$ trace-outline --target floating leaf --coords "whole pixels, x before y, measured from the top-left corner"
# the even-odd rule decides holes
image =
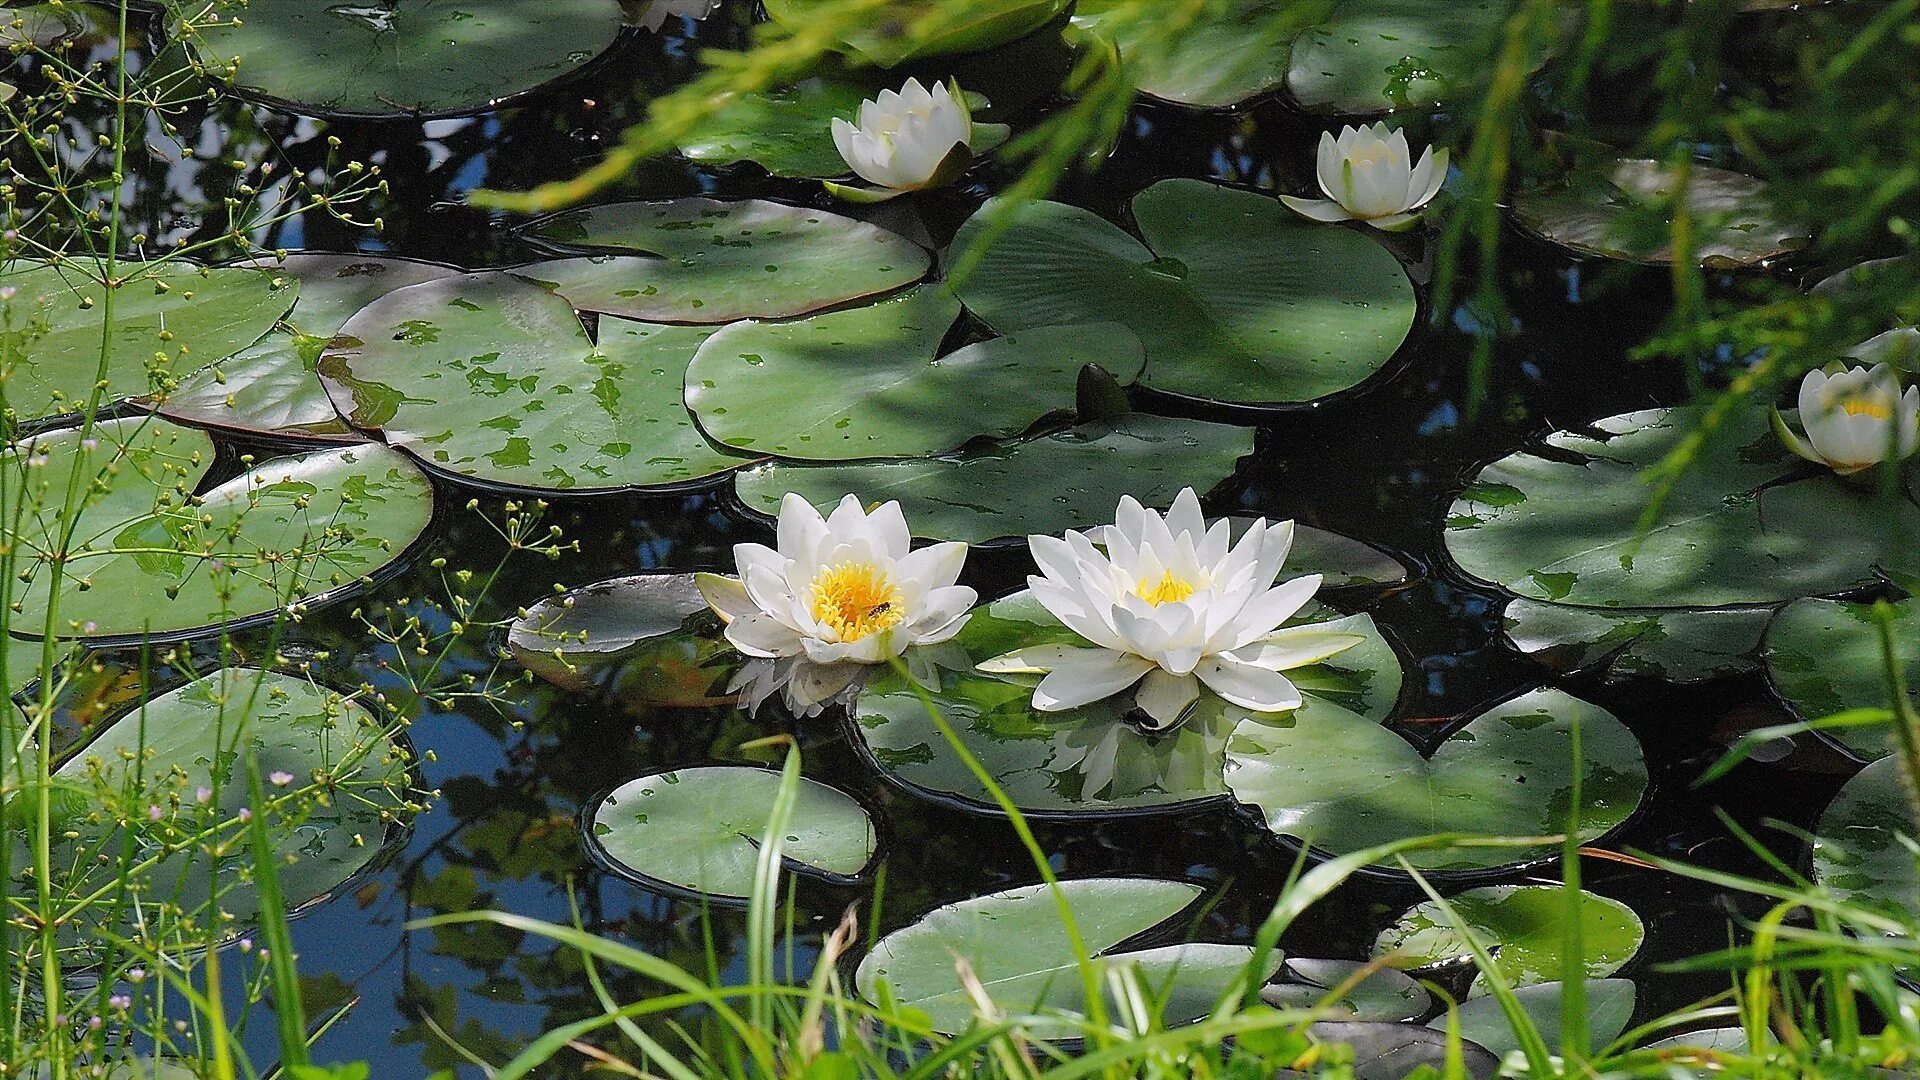
[[[1429,758],[1397,734],[1370,719],[1317,700],[1283,717],[1258,716],[1241,723],[1227,744],[1226,781],[1237,799],[1260,808],[1270,828],[1330,855],[1343,855],[1393,841],[1451,832],[1507,837],[1550,837],[1565,830],[1575,760],[1571,739],[1576,720],[1580,728],[1582,801],[1579,832],[1584,841],[1595,841],[1623,823],[1638,806],[1647,786],[1647,770],[1638,741],[1612,714],[1555,690],[1540,689],[1490,709],[1440,743]],[[1410,851],[1405,860],[1421,869],[1476,870],[1516,865],[1557,854],[1557,841],[1530,847],[1458,847]]]
[[[1348,1047],[1352,1056],[1352,1080],[1397,1080],[1420,1075],[1423,1066],[1436,1074],[1447,1065],[1453,1053],[1444,1035],[1418,1025],[1343,1021],[1315,1023],[1308,1031],[1317,1042]],[[1459,1057],[1466,1076],[1481,1080],[1493,1077],[1501,1066],[1498,1057],[1468,1040],[1459,1045]]]
[[[1647,1044],[1647,1049],[1666,1050],[1703,1050],[1736,1055],[1747,1053],[1750,1046],[1746,1030],[1741,1027],[1723,1027],[1697,1030],[1667,1037]]]
[[[1814,832],[1813,869],[1816,880],[1830,891],[1839,902],[1875,909],[1901,920],[1910,919],[1920,902],[1920,867],[1912,853],[1920,831],[1916,825],[1910,791],[1902,777],[1900,760],[1888,755],[1872,762],[1847,782],[1821,816]]]
[[[851,174],[830,133],[835,118],[855,119],[864,100],[875,97],[881,88],[817,76],[787,87],[740,95],[701,121],[682,140],[679,151],[689,159],[704,165],[727,165],[750,161],[777,177],[832,179]],[[1009,133],[1005,125],[976,123],[971,130],[970,149],[978,157],[1004,143]]]
[[[1880,629],[1870,604],[1808,599],[1787,606],[1767,631],[1764,656],[1769,677],[1776,691],[1799,719],[1811,721],[1855,709],[1889,709],[1891,694]],[[1895,654],[1904,671],[1911,702],[1920,707],[1920,600],[1910,599],[1893,605],[1892,636]],[[1835,728],[1827,732],[1864,760],[1877,759],[1891,751],[1892,724]]]
[[[1759,642],[1776,609],[1770,607],[1685,610],[1618,611],[1576,607],[1519,599],[1510,602],[1504,613],[1504,631],[1515,648],[1564,673],[1579,674],[1600,670],[1609,681],[1646,677],[1690,684],[1754,670]]]
[[[1277,1009],[1320,1010],[1320,1015],[1355,1021],[1389,1023],[1415,1020],[1431,1009],[1431,997],[1417,981],[1392,967],[1373,968],[1340,997],[1329,996],[1370,965],[1350,960],[1287,958],[1281,969],[1281,980],[1262,988],[1261,1000]]]
[[[1291,24],[1287,0],[1227,0],[1193,16],[1196,21],[1170,42],[1153,36],[1163,25],[1120,0],[1084,0],[1075,7],[1074,25],[1113,38],[1123,59],[1137,64],[1136,78],[1141,92],[1167,102],[1202,108],[1231,108],[1284,86],[1288,79]]]
[[[778,798],[783,776],[775,770],[735,766],[705,766],[680,769],[643,776],[619,786],[599,803],[587,825],[594,846],[617,870],[645,884],[657,882],[724,900],[746,900],[753,890],[761,843]],[[782,850],[787,869],[845,879],[858,875],[871,861],[877,845],[872,822],[857,800],[832,787],[801,777]]]
[[[1412,287],[1398,260],[1375,240],[1351,229],[1305,223],[1270,196],[1177,178],[1160,182],[1135,195],[1130,207],[1144,243],[1088,211],[1048,201],[1012,207],[991,203],[960,229],[948,261],[974,267],[956,287],[967,307],[1004,334],[1041,326],[1119,320],[1147,346],[1146,387],[1191,398],[1248,404],[1304,403],[1351,389],[1381,370],[1406,338],[1417,308]]]
[[[741,659],[721,637],[716,622],[690,574],[645,574],[595,583],[540,602],[512,624],[507,647],[522,666],[560,687],[580,694],[606,684],[622,702],[663,705],[709,705],[730,703],[735,697],[726,688]]]
[[[849,49],[867,62],[890,68],[911,60],[952,54],[976,52],[1013,41],[1045,26],[1067,8],[1070,0],[976,0],[962,8],[897,4],[882,17],[866,21],[867,28],[850,32],[842,39]],[[769,19],[790,29],[809,28],[821,0],[767,0],[764,6]],[[936,31],[908,34],[908,28],[916,28],[927,19],[928,11],[938,11]]]
[[[868,1001],[881,1001],[881,983],[899,1006],[923,1011],[936,1032],[959,1033],[974,1023],[976,1008],[956,969],[963,961],[1001,1010],[1014,1014],[1083,1011],[1086,1005],[1083,981],[1055,894],[1048,885],[1030,885],[966,900],[937,909],[912,925],[885,936],[859,964],[855,983]],[[1244,980],[1254,950],[1245,946],[1193,943],[1125,952],[1113,950],[1171,919],[1201,895],[1200,887],[1180,882],[1149,879],[1093,878],[1058,883],[1084,944],[1103,972],[1130,967],[1150,993],[1165,995],[1160,1021],[1169,1028],[1200,1019]],[[1043,1019],[1022,1027],[1033,1038],[1056,1039],[1080,1035],[1083,1029],[1065,1019]],[[1280,959],[1271,955],[1268,976]]]
[[[1635,1007],[1637,992],[1634,983],[1625,979],[1595,979],[1585,984],[1590,1042],[1596,1048],[1608,1045],[1627,1029]],[[1455,1011],[1461,1036],[1502,1058],[1522,1047],[1497,997],[1483,996],[1461,1003]],[[1562,1044],[1561,982],[1547,982],[1515,988],[1514,995],[1547,1046],[1557,1050]],[[1444,1014],[1427,1025],[1437,1031],[1445,1031],[1449,1019]]]
[[[735,479],[736,492],[745,508],[772,517],[785,494],[793,491],[826,510],[851,491],[867,504],[897,499],[918,537],[981,544],[1038,533],[1047,534],[1109,520],[1121,496],[1131,493],[1146,506],[1167,507],[1184,486],[1207,491],[1231,475],[1238,460],[1253,451],[1253,433],[1245,428],[1132,413],[1113,422],[1086,424],[1044,437],[1003,444],[976,452],[918,461],[836,465],[794,465],[772,462],[742,470]]]
[[[1761,605],[1878,584],[1880,569],[1912,571],[1908,538],[1920,534],[1920,507],[1903,497],[1883,506],[1876,497],[1794,457],[1772,433],[1764,409],[1731,414],[1671,488],[1651,529],[1640,528],[1652,490],[1643,473],[1675,451],[1695,429],[1699,414],[1686,408],[1637,412],[1600,420],[1588,429],[1550,434],[1544,451],[1522,451],[1487,466],[1454,504],[1445,533],[1449,552],[1467,573],[1527,598],[1580,606],[1641,609]]]
[[[682,372],[712,328],[658,325],[603,318],[596,348],[568,301],[512,275],[494,272],[434,281],[388,294],[350,319],[319,361],[319,372],[339,411],[358,428],[375,433],[434,469],[481,482],[534,490],[578,492],[676,487],[722,474],[749,460],[715,447],[700,435],[680,401]]]
[[[1446,900],[1456,916],[1493,956],[1495,966],[1512,986],[1546,983],[1563,972],[1566,898],[1560,886],[1504,885],[1470,889]],[[1438,905],[1430,901],[1410,909],[1377,937],[1372,953],[1407,971],[1468,962],[1472,956],[1466,941]],[[1613,975],[1637,953],[1645,935],[1640,917],[1619,901],[1582,891],[1580,901],[1582,937],[1585,946],[1584,973],[1591,980]],[[1476,976],[1472,989],[1475,997],[1487,991],[1485,976]]]
[[[454,275],[460,272],[437,264],[379,256],[297,252],[260,268],[276,274],[291,276],[299,281],[299,298],[280,326],[250,348],[186,376],[152,408],[162,415],[177,420],[242,431],[338,441],[358,441],[359,437],[340,417],[315,373],[316,364],[326,345],[350,317],[372,301],[399,288]]]
[[[515,271],[551,287],[581,309],[650,321],[718,325],[749,318],[787,318],[905,287],[926,275],[932,260],[926,250],[890,231],[837,214],[756,199],[732,201],[690,198],[659,202],[626,202],[563,212],[523,227],[523,235],[558,249],[599,253],[594,257],[549,261]]]
[[[1608,164],[1597,176],[1579,178],[1559,187],[1520,194],[1514,202],[1514,213],[1522,225],[1550,241],[1581,253],[1658,264],[1673,262],[1671,202],[1680,191],[1680,179],[1670,168],[1650,159],[1623,159]],[[1737,172],[1693,164],[1686,181],[1685,196],[1693,231],[1693,254],[1709,270],[1751,266],[1804,246],[1809,238],[1804,227],[1775,220],[1765,183]]]
[[[1327,21],[1301,34],[1293,44],[1288,87],[1295,101],[1308,112],[1342,115],[1380,114],[1397,109],[1434,106],[1451,99],[1462,84],[1471,84],[1494,64],[1500,29],[1514,6],[1507,0],[1340,0]]]
[[[615,44],[623,23],[620,0],[465,0],[455,6],[431,0],[381,0],[364,3],[316,3],[311,0],[250,0],[243,17],[205,25],[191,45],[203,63],[216,72],[230,68],[237,89],[280,107],[332,116],[453,115],[488,110],[575,70]]]
[[[6,51],[9,60],[19,52],[48,49],[62,41],[80,34],[83,30],[81,14],[68,5],[47,3],[5,8],[0,14],[0,51]]]
[[[1323,588],[1397,585],[1408,579],[1408,568],[1396,557],[1368,543],[1330,531],[1296,523],[1293,544],[1285,564],[1289,576],[1320,574],[1323,578]],[[1251,520],[1243,516],[1232,518],[1236,541]]]

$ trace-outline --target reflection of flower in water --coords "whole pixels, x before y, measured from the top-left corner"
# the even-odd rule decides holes
[[[720,0],[651,0],[650,4],[644,0],[638,15],[630,20],[633,25],[650,32],[659,32],[669,18],[689,18],[697,21],[707,18],[718,6]]]
[[[1061,778],[1078,772],[1080,779],[1078,798],[1085,801],[1127,799],[1152,791],[1185,792],[1216,789],[1220,786],[1219,767],[1227,740],[1237,719],[1219,699],[1204,699],[1188,722],[1179,728],[1153,732],[1133,723],[1083,722],[1062,729],[1054,736],[1054,752],[1044,767]]]
[[[778,692],[788,710],[796,716],[813,717],[832,706],[848,706],[876,665],[848,662],[820,664],[799,655],[775,658],[754,658],[744,665],[729,684],[728,693],[741,693],[748,713],[757,713],[766,701]],[[940,670],[968,670],[973,664],[966,651],[950,643],[909,648],[901,656],[910,677],[924,687],[937,688],[941,685]]]

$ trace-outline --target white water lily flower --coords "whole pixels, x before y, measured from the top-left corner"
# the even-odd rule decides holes
[[[1856,474],[1889,460],[1902,460],[1920,451],[1920,387],[1910,387],[1902,394],[1899,377],[1887,363],[1880,363],[1871,368],[1852,367],[1810,371],[1799,389],[1799,420],[1806,433],[1804,439],[1791,430],[1776,410],[1775,427],[1784,443],[1798,456],[1831,468],[1841,476]]]
[[[1443,185],[1448,169],[1448,150],[1428,147],[1415,164],[1404,132],[1379,123],[1368,126],[1343,128],[1338,137],[1324,131],[1318,147],[1317,176],[1326,200],[1281,196],[1282,202],[1301,215],[1322,222],[1359,220],[1382,230],[1397,231],[1410,227]]]
[[[1230,544],[1230,523],[1222,519],[1207,527],[1194,492],[1187,488],[1164,518],[1128,496],[1119,504],[1115,524],[1095,535],[1070,531],[1063,537],[1031,536],[1030,547],[1042,574],[1028,579],[1036,600],[1089,644],[1042,646],[1017,651],[978,665],[990,673],[1046,673],[1034,691],[1033,706],[1042,711],[1060,711],[1092,703],[1138,685],[1135,701],[1160,731],[1176,725],[1199,696],[1201,683],[1232,704],[1263,712],[1283,712],[1301,705],[1299,692],[1283,671],[1322,661],[1364,641],[1360,636],[1309,626],[1281,629],[1318,591],[1322,578],[1314,574],[1275,584],[1292,544],[1293,524],[1256,521],[1237,544]]]
[[[718,7],[720,0],[653,0],[640,12],[634,25],[650,32],[659,32],[669,18],[689,18],[697,21],[707,18]]]
[[[935,186],[949,181],[970,162],[973,125],[965,97],[956,86],[936,83],[930,90],[911,77],[898,93],[882,90],[876,99],[862,101],[856,123],[838,117],[832,121],[832,136],[843,159],[856,175],[884,190],[882,197]],[[859,190],[833,185],[836,194],[858,196]]]
[[[777,549],[758,544],[735,545],[739,579],[703,574],[696,578],[704,598],[725,622],[728,641],[749,657],[772,659],[801,656],[814,664],[879,664],[901,655],[910,647],[948,641],[962,629],[978,594],[971,588],[955,585],[968,551],[964,543],[943,543],[912,551],[910,533],[898,502],[889,502],[868,515],[850,494],[825,518],[804,499],[790,492],[782,503],[777,522]]]

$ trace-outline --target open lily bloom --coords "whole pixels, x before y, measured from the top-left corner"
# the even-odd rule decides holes
[[[1842,476],[1861,472],[1889,460],[1902,460],[1920,451],[1920,387],[1910,387],[1902,394],[1899,377],[1887,363],[1880,363],[1871,368],[1852,367],[1810,371],[1799,388],[1799,420],[1805,432],[1804,438],[1791,430],[1776,410],[1775,427],[1783,442],[1797,455],[1829,467]]]
[[[640,9],[635,25],[650,32],[659,32],[669,18],[690,18],[697,21],[707,18],[718,6],[720,0],[651,0]]]
[[[1234,545],[1227,520],[1206,524],[1194,491],[1185,489],[1164,518],[1127,496],[1120,503],[1113,526],[1091,533],[1067,532],[1064,537],[1030,536],[1030,547],[1042,574],[1028,579],[1036,600],[1088,644],[1039,646],[1010,653],[979,665],[990,673],[1046,673],[1034,693],[1034,706],[1044,712],[1071,709],[1138,687],[1134,700],[1158,731],[1177,725],[1199,696],[1201,684],[1235,705],[1262,712],[1283,712],[1301,705],[1300,693],[1283,672],[1327,659],[1362,642],[1359,636],[1310,626],[1280,628],[1313,598],[1322,580],[1315,574],[1275,584],[1292,544],[1293,524],[1256,521]]]
[[[882,190],[876,193],[830,184],[835,193],[849,197],[882,198],[948,183],[970,163],[973,126],[968,105],[957,87],[937,83],[930,89],[910,77],[899,92],[883,91],[874,99],[862,101],[856,123],[836,117],[831,126],[834,142],[851,171]]]
[[[1319,222],[1359,220],[1382,230],[1397,231],[1410,227],[1444,184],[1448,167],[1448,150],[1427,147],[1415,165],[1404,131],[1390,130],[1384,122],[1366,127],[1344,127],[1337,138],[1331,133],[1323,133],[1318,147],[1317,176],[1326,200],[1281,196],[1283,202],[1298,213]]]

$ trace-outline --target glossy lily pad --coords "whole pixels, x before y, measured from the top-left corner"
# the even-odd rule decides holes
[[[526,225],[521,233],[542,245],[590,257],[550,261],[515,271],[562,294],[578,308],[653,322],[723,324],[742,319],[788,318],[901,288],[923,278],[932,264],[929,252],[895,233],[833,213],[756,199],[732,201],[689,198],[658,202],[626,202],[564,212]]]
[[[596,348],[567,300],[513,275],[492,272],[439,280],[390,293],[355,315],[329,345],[317,368],[338,410],[357,427],[414,456],[430,468],[484,483],[539,491],[580,492],[677,487],[726,473],[749,459],[716,448],[699,433],[679,399],[684,366],[713,330],[602,319]]]
[[[405,823],[409,782],[407,754],[363,706],[295,676],[244,668],[227,668],[162,695],[109,726],[56,770],[56,779],[86,796],[89,807],[67,825],[80,836],[55,842],[85,852],[104,842],[117,851],[119,833],[133,829],[136,846],[178,842],[204,828],[236,829],[233,823],[244,807],[267,815],[269,836],[279,857],[278,884],[289,911],[331,894],[379,855],[389,829]],[[243,842],[223,845],[215,867],[200,844],[167,856],[137,879],[145,904],[170,905],[204,927],[212,925],[210,901],[234,918],[225,936],[236,936],[258,914],[258,898],[251,883],[252,850]],[[269,803],[252,807],[243,760],[249,753],[258,762]],[[209,879],[221,881],[219,895],[209,895]]]
[[[1418,1025],[1356,1021],[1332,1021],[1313,1024],[1308,1032],[1318,1044],[1344,1046],[1351,1059],[1352,1080],[1402,1080],[1410,1076],[1422,1076],[1451,1068],[1456,1052],[1443,1034]],[[1492,1053],[1468,1040],[1458,1045],[1458,1062],[1464,1073],[1452,1073],[1478,1080],[1489,1080],[1499,1072],[1500,1062]]]
[[[977,52],[1010,42],[1042,28],[1067,8],[1070,0],[976,0],[962,8],[932,4],[896,3],[886,13],[886,17],[868,20],[863,28],[846,35],[843,40],[849,50],[863,60],[886,68],[912,60],[952,54]],[[793,30],[806,29],[821,0],[766,0],[765,9],[769,18]],[[930,12],[937,12],[937,30],[922,30],[917,23]]]
[[[619,0],[466,0],[454,5],[432,0],[370,0],[364,3],[316,3],[311,0],[250,0],[243,17],[206,25],[191,44],[201,63],[216,73],[230,73],[237,89],[276,105],[331,116],[453,115],[487,110],[579,68],[614,44],[624,23]]]
[[[963,960],[1001,1011],[1016,1015],[1084,1011],[1085,984],[1051,887],[1033,884],[966,900],[935,910],[916,923],[883,937],[857,968],[856,985],[867,1000],[879,1001],[882,982],[898,1005],[923,1011],[936,1031],[952,1034],[965,1030],[975,1019],[975,1007],[955,968]],[[1181,882],[1147,879],[1093,878],[1059,883],[1084,945],[1103,973],[1123,966],[1132,968],[1148,991],[1166,996],[1161,1022],[1170,1027],[1198,1020],[1243,982],[1252,954],[1250,946],[1192,943],[1121,952],[1120,946],[1166,923],[1201,895],[1199,887]],[[1022,1028],[1035,1038],[1069,1038],[1083,1033],[1081,1028],[1065,1019],[1042,1019]],[[1277,969],[1279,956],[1268,957]]]
[[[1165,41],[1164,16],[1117,0],[1083,0],[1074,8],[1074,26],[1111,37],[1124,60],[1138,64],[1134,76],[1142,93],[1167,102],[1201,108],[1229,108],[1284,87],[1290,70],[1289,49],[1297,17],[1286,0],[1232,0],[1210,5],[1171,42]]]
[[[1139,340],[1118,323],[1038,328],[936,354],[960,309],[946,288],[937,285],[873,305],[784,323],[741,322],[720,330],[703,345],[686,371],[686,403],[707,435],[736,450],[813,461],[924,457],[955,450],[973,438],[1015,438],[1048,414],[1072,412],[1081,368],[1098,363],[1124,384],[1138,376],[1145,359]]]
[[[456,275],[458,271],[436,264],[381,256],[299,252],[260,267],[278,276],[290,276],[299,282],[299,299],[278,328],[249,348],[186,376],[152,407],[160,414],[176,420],[241,431],[329,441],[359,441],[359,435],[340,417],[314,371],[326,344],[356,312],[379,297],[402,287]]]
[[[776,177],[829,178],[847,175],[849,169],[829,134],[833,118],[855,118],[861,105],[873,92],[860,86],[827,78],[812,78],[788,87],[742,96],[716,110],[681,142],[681,154],[703,165],[728,165],[750,160]]]
[[[604,685],[624,703],[660,705],[719,705],[737,700],[727,688],[740,663],[740,656],[720,637],[720,628],[690,574],[645,574],[599,582],[539,602],[513,623],[507,639],[508,650],[522,666],[563,689],[582,694]]]
[[[1872,605],[1812,599],[1795,602],[1783,610],[1766,633],[1765,656],[1767,673],[1776,691],[1799,719],[1811,721],[1855,709],[1887,709],[1890,705],[1890,687],[1881,638]],[[1911,599],[1895,604],[1892,633],[1895,655],[1904,670],[1910,699],[1920,707],[1920,600]],[[1874,760],[1890,752],[1892,733],[1890,725],[1832,728],[1829,733],[1862,759]]]
[[[780,772],[738,765],[680,768],[637,778],[610,792],[594,810],[587,829],[597,852],[619,871],[645,884],[659,882],[722,900],[744,900],[751,895],[762,841],[783,781]],[[856,800],[833,787],[801,777],[782,849],[786,869],[841,879],[856,877],[872,860],[877,843],[871,819]]]
[[[1369,965],[1354,960],[1288,958],[1281,967],[1281,979],[1261,989],[1261,998],[1267,1004],[1281,1009],[1318,1010],[1322,1016],[1354,1021],[1387,1023],[1410,1021],[1425,1015],[1431,1007],[1431,996],[1416,980],[1392,967],[1379,967],[1365,973],[1350,989],[1337,997],[1332,994]]]
[[[1144,242],[1088,211],[1054,202],[1036,202],[1009,210],[991,203],[960,229],[948,261],[971,268],[954,286],[969,309],[1003,334],[1044,326],[1117,320],[1128,326],[1147,347],[1147,369],[1141,385],[1190,398],[1247,404],[1301,404],[1354,388],[1384,367],[1407,337],[1417,308],[1412,286],[1396,258],[1376,241],[1354,230],[1306,223],[1270,196],[1177,178],[1156,183],[1134,197],[1130,210]],[[1004,214],[1005,231],[995,232],[996,214]]]
[[[1466,928],[1493,956],[1495,966],[1513,987],[1547,983],[1562,974],[1565,898],[1559,886],[1504,885],[1470,889],[1446,900]],[[1377,937],[1372,953],[1407,971],[1472,962],[1469,945],[1438,905],[1430,901],[1411,908]],[[1580,904],[1585,976],[1594,980],[1614,974],[1637,953],[1646,933],[1640,918],[1630,907],[1610,898],[1583,891]],[[1485,976],[1476,976],[1471,991],[1476,996],[1486,992]]]
[[[1586,429],[1548,435],[1545,451],[1521,451],[1485,467],[1453,506],[1446,533],[1448,551],[1467,573],[1526,598],[1587,607],[1655,609],[1769,604],[1874,585],[1881,569],[1913,572],[1911,536],[1920,535],[1920,507],[1904,497],[1886,502],[1794,457],[1771,431],[1765,410],[1756,408],[1727,417],[1719,432],[1676,483],[1649,531],[1639,527],[1653,491],[1642,473],[1666,457],[1695,429],[1697,414],[1687,409],[1651,410],[1607,418]]]
[[[1595,1048],[1606,1046],[1625,1031],[1633,1015],[1637,997],[1635,983],[1625,979],[1591,979],[1585,987],[1590,1043]],[[1461,1036],[1483,1047],[1501,1058],[1522,1048],[1510,1022],[1496,997],[1483,996],[1461,1003],[1455,1012]],[[1557,1052],[1562,1043],[1561,982],[1547,982],[1515,988],[1514,994],[1522,1010],[1527,1014],[1546,1045]],[[1427,1026],[1444,1032],[1449,1019],[1442,1015]]]
[[[1650,159],[1623,159],[1606,166],[1597,175],[1576,177],[1559,187],[1524,193],[1515,198],[1514,213],[1522,225],[1550,241],[1584,254],[1661,264],[1673,262],[1671,202],[1679,191],[1679,179],[1670,168]],[[1726,170],[1695,164],[1688,175],[1685,196],[1693,223],[1695,257],[1709,270],[1751,266],[1805,246],[1809,239],[1804,227],[1774,219],[1765,183],[1755,178]]]
[[[1571,738],[1576,719],[1580,727],[1583,795],[1579,835],[1590,843],[1621,825],[1637,809],[1647,785],[1647,770],[1639,742],[1611,713],[1557,691],[1540,689],[1490,709],[1440,743],[1429,757],[1376,721],[1315,700],[1286,717],[1254,717],[1240,724],[1227,744],[1225,781],[1237,799],[1258,808],[1273,831],[1335,856],[1394,841],[1450,832],[1506,837],[1545,837],[1564,832],[1575,763]],[[1460,847],[1411,851],[1404,856],[1416,868],[1462,871],[1517,865],[1556,855],[1558,843],[1532,847]]]
[[[16,290],[3,304],[12,330],[0,334],[7,345],[5,371],[9,410],[25,420],[82,412],[102,372],[102,342],[107,341],[102,404],[163,391],[170,380],[244,350],[267,335],[295,302],[299,287],[291,278],[245,267],[203,268],[184,262],[119,264],[114,272],[119,284],[110,289],[101,282],[105,265],[81,259],[57,265],[14,262],[0,276],[0,287]]]
[[[1900,761],[1891,755],[1872,762],[1847,782],[1821,816],[1814,831],[1813,866],[1815,878],[1842,902],[1877,909],[1902,920],[1910,919],[1920,902],[1920,868],[1912,849],[1920,833],[1913,814],[1911,795],[1902,777]]]
[[[1515,648],[1568,675],[1600,671],[1609,681],[1644,678],[1690,683],[1748,672],[1757,668],[1759,643],[1776,609],[1772,607],[1621,611],[1575,607],[1517,598],[1506,607],[1503,623],[1506,635]]]
[[[318,606],[359,585],[396,559],[423,533],[432,516],[431,484],[407,459],[381,446],[359,445],[270,460],[181,504],[213,460],[204,435],[152,418],[104,422],[89,442],[75,429],[36,438],[31,452],[48,456],[45,475],[63,477],[80,457],[82,470],[105,476],[106,494],[83,513],[69,568],[61,584],[54,634],[77,637],[170,636]],[[42,561],[27,567],[32,579],[18,589],[16,633],[38,632],[44,627],[51,598],[51,573]],[[47,550],[50,524],[23,531],[22,538],[35,552]],[[40,489],[26,494],[58,504],[34,470]]]
[[[1323,588],[1339,588],[1353,586],[1384,586],[1404,583],[1408,578],[1408,568],[1396,557],[1368,543],[1327,530],[1296,524],[1294,542],[1286,563],[1287,573],[1294,575],[1319,574],[1323,576]],[[1235,521],[1237,536],[1240,526],[1249,519],[1239,518]]]
[[[939,667],[938,684],[927,687],[936,709],[1021,812],[1039,816],[1096,816],[1171,809],[1224,799],[1229,790],[1222,778],[1223,751],[1237,724],[1256,715],[1204,692],[1189,720],[1172,731],[1152,735],[1127,722],[1131,698],[1115,698],[1059,713],[1038,712],[1031,706],[1034,678],[982,674],[973,665],[1019,648],[1081,640],[1044,610],[1029,592],[1018,593],[976,611],[966,627],[934,661]],[[880,670],[870,680],[850,711],[852,725],[868,755],[887,777],[921,794],[996,813],[997,805],[930,718],[914,687],[900,674]],[[1366,642],[1323,663],[1288,673],[1303,693],[1383,719],[1395,704],[1401,684],[1400,660],[1366,615],[1346,616],[1322,609],[1307,612],[1299,619],[1363,636]]]
[[[1293,44],[1287,85],[1296,103],[1309,112],[1342,115],[1369,115],[1405,108],[1429,107],[1448,101],[1456,91],[1484,74],[1495,58],[1500,28],[1514,7],[1508,0],[1339,0],[1325,22],[1301,34]]]

